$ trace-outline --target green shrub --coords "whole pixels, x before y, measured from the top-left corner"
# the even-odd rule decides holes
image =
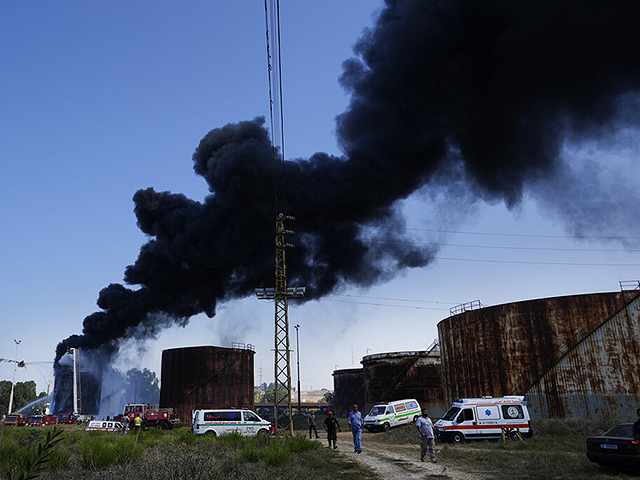
[[[144,446],[136,441],[136,437],[133,435],[115,437],[103,432],[96,432],[102,434],[97,436],[91,435],[85,441],[78,445],[79,461],[82,467],[91,470],[97,470],[116,465],[122,465],[135,460],[139,458],[144,450]]]
[[[3,478],[8,478],[12,471],[17,470],[19,466],[24,464],[29,455],[29,450],[25,447],[21,446],[16,443],[8,443],[5,438],[3,442],[0,446],[0,473]]]

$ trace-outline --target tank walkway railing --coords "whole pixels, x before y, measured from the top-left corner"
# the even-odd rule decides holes
[[[640,280],[630,280],[626,281],[621,281],[619,282],[622,293],[623,292],[631,290],[640,290]]]
[[[247,344],[238,342],[232,342],[232,346],[231,348],[237,349],[254,351],[255,353],[255,345],[251,344]]]
[[[467,302],[467,303],[460,304],[450,308],[450,316],[452,316],[469,311],[484,308],[484,305],[478,300]]]

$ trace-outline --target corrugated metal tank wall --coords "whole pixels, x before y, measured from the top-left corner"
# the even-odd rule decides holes
[[[333,372],[334,382],[334,400],[333,407],[335,415],[343,417],[347,415],[354,403],[364,408],[365,401],[364,386],[364,372],[362,368],[346,369],[336,370]]]
[[[183,425],[191,423],[191,411],[203,408],[254,408],[254,351],[246,349],[228,348],[210,346],[164,349],[162,357],[160,408],[174,408]]]
[[[640,299],[636,298],[624,308],[612,316],[599,327],[588,335],[573,349],[564,356],[527,390],[526,394],[530,407],[534,414],[545,417],[590,416],[607,416],[622,420],[634,420],[636,410],[640,405],[640,323]]]
[[[439,339],[443,364],[443,385],[446,402],[460,397],[499,396],[513,394],[525,394],[564,358],[573,361],[583,357],[588,352],[575,350],[587,337],[627,306],[628,302],[637,297],[638,291],[566,296],[513,303],[465,312],[445,319],[438,324]],[[536,392],[538,397],[532,406],[534,416],[554,416],[559,417],[590,414],[584,407],[569,407],[569,397],[576,388],[569,386],[572,380],[565,377],[560,384],[553,381],[560,377],[555,376],[540,384]],[[606,344],[590,343],[594,358],[600,358],[607,347],[623,353],[637,352],[638,336],[631,331],[632,337],[621,340],[605,334]],[[601,362],[585,363],[585,368],[575,369],[590,383],[602,382]],[[635,382],[635,392],[638,385],[633,374],[624,383]],[[587,393],[590,387],[579,387],[580,392]],[[628,368],[638,369],[637,359]],[[628,391],[632,385],[627,385],[620,391]]]
[[[418,400],[422,408],[427,408],[432,416],[437,417],[443,415],[445,408],[442,386],[441,367],[439,351],[402,352],[378,354],[363,357],[364,383],[365,397],[363,413],[367,413],[376,402],[399,400],[411,398]]]

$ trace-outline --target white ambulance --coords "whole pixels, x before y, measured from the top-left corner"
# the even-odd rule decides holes
[[[518,432],[523,436],[532,436],[529,414],[524,396],[506,396],[504,397],[492,397],[472,398],[455,400],[450,408],[441,419],[436,422],[434,426],[436,435],[440,440],[458,443],[472,439],[493,439],[498,438],[504,433],[511,438],[517,438]]]
[[[243,409],[220,409],[216,410],[197,410],[192,414],[193,428],[194,435],[206,434],[216,436],[223,435],[229,433],[236,432],[245,437],[250,437],[269,433],[271,425],[269,421],[263,419],[252,411]]]
[[[111,432],[118,431],[122,430],[123,426],[120,422],[100,420],[93,420],[88,423],[85,429],[87,431],[106,431]]]
[[[372,408],[368,415],[364,418],[364,428],[370,431],[379,430],[389,431],[391,427],[414,423],[421,414],[421,409],[419,403],[414,399],[406,399],[397,401],[376,403]]]

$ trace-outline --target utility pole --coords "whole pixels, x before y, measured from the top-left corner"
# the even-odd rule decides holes
[[[275,262],[275,288],[255,288],[258,299],[275,299],[275,343],[274,380],[275,385],[274,398],[274,411],[275,429],[280,428],[279,417],[279,404],[287,401],[288,411],[288,417],[282,428],[288,428],[292,436],[293,430],[291,386],[290,351],[288,312],[288,298],[302,298],[307,287],[287,287],[286,274],[285,249],[294,245],[285,243],[285,234],[291,234],[295,232],[286,230],[284,225],[285,219],[294,220],[294,218],[281,213],[276,217]]]
[[[300,413],[301,405],[301,390],[300,373],[300,369],[299,354],[300,350],[299,343],[299,329],[300,325],[296,324],[294,327],[296,330],[296,338],[297,348],[296,352],[297,360],[297,375],[298,379],[297,383],[298,397],[298,410]]]
[[[67,347],[67,353],[73,353],[73,413],[76,417],[79,413],[78,404],[78,393],[77,370],[77,348],[71,347]]]
[[[19,363],[17,359],[18,357],[18,347],[20,343],[21,345],[21,340],[13,339],[16,344],[16,350],[14,367],[12,385],[11,389],[8,409],[7,414],[12,413],[14,393],[15,384],[15,380],[16,370]],[[24,366],[24,362],[22,362],[22,366]]]

